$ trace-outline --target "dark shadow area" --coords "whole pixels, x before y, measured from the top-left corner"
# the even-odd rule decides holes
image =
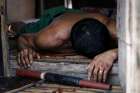
[[[90,7],[94,7],[107,8],[116,8],[117,5],[115,0],[73,0],[73,4],[74,8],[86,7],[86,6]]]
[[[116,8],[117,7],[117,3],[116,0],[100,0],[102,1],[98,0],[72,0],[73,8],[80,9],[78,8],[85,7],[92,7],[96,8],[94,7],[103,8]],[[43,8],[44,10],[50,8],[58,6],[64,6],[64,0],[43,0]],[[36,0],[35,5],[36,3],[36,10],[35,8],[36,12],[36,17],[39,17],[40,15],[41,5],[40,7],[41,3],[40,0]]]
[[[4,73],[3,72],[3,66],[2,53],[2,42],[1,42],[0,43],[0,77],[2,77]],[[1,24],[0,22],[0,32],[1,32]],[[1,41],[1,37],[1,33],[0,34],[0,41]],[[0,21],[1,22],[1,18]]]
[[[8,78],[0,78],[0,93],[1,93],[15,89],[19,88],[26,85],[34,82],[38,80],[27,79],[27,78],[14,77],[10,77]]]

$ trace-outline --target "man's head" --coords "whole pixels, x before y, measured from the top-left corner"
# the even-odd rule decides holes
[[[110,35],[108,30],[105,25],[100,22],[97,20],[89,18],[87,18],[82,20],[81,20],[74,25],[71,32],[71,38],[72,44],[74,48],[74,49],[83,54],[89,57],[93,57],[102,52],[103,52],[109,48],[109,44],[111,39],[110,40]]]

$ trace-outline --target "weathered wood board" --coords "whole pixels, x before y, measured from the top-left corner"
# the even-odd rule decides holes
[[[80,55],[76,53],[75,52],[75,51],[70,49],[70,47],[68,47],[61,50],[57,51],[53,53],[47,53],[42,56],[41,59],[37,60],[34,60],[34,61],[30,69],[34,70],[50,72],[67,75],[84,78],[85,79],[87,79],[88,72],[87,71],[87,67],[91,59],[88,58],[84,56]],[[43,83],[39,85],[33,85],[29,87],[28,86],[28,85],[22,88],[17,89],[12,91],[17,91],[19,92],[12,92],[13,93],[123,93],[121,88],[119,80],[120,81],[118,77],[118,66],[117,61],[113,66],[113,67],[109,75],[108,81],[107,82],[113,85],[112,89],[110,90],[105,90],[91,89],[75,87],[65,86],[53,84]],[[12,75],[15,75],[15,69],[18,68],[19,68],[17,64],[17,50],[10,49],[10,54],[9,61],[10,65],[9,69],[10,69]],[[17,46],[15,45],[16,46],[12,47],[10,48],[14,48]],[[7,93],[11,93],[11,92],[10,90],[10,92]]]
[[[44,56],[40,59],[38,60],[34,60],[34,61],[30,69],[35,70],[49,72],[61,74],[68,75],[72,76],[79,77],[86,79],[87,79],[88,75],[87,67],[89,63],[91,60],[92,59],[88,59],[88,58],[81,55],[77,55],[77,53],[75,56],[74,52],[72,56],[71,53],[69,56],[68,54],[62,55],[61,53],[59,54],[55,54],[55,57],[54,54],[50,56],[48,55]],[[108,81],[108,82],[112,84],[119,85],[120,83],[120,81],[118,77],[118,64],[116,63],[114,64],[109,76]],[[9,59],[10,63],[10,67],[9,67],[12,74],[13,76],[15,72],[14,72],[16,68],[19,68],[16,61],[16,55],[11,55]],[[10,54],[14,54],[16,53],[12,53]]]

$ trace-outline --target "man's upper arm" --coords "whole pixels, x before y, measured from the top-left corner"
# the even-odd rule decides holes
[[[117,40],[117,33],[116,24],[115,20],[110,19],[107,23],[106,25],[112,38],[112,39]]]

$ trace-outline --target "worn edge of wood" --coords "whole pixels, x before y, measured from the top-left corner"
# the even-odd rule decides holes
[[[9,71],[8,67],[9,69],[8,58],[9,57],[8,54],[9,54],[8,47],[9,49],[8,44],[8,39],[6,35],[5,27],[5,23],[6,9],[6,1],[4,0],[1,1],[2,5],[1,3],[1,8],[4,8],[2,9],[3,13],[2,15],[1,13],[1,38],[2,46],[3,58],[4,72],[4,76],[5,76],[9,77],[10,75]]]

